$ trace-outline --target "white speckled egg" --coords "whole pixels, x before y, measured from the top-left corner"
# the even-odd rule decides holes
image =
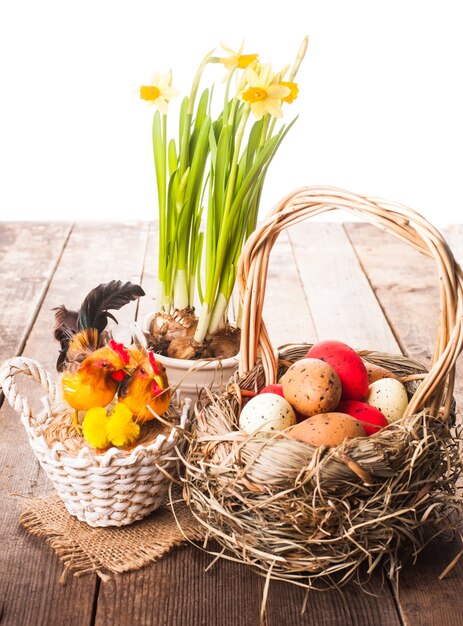
[[[369,387],[369,391],[366,402],[381,411],[389,423],[399,420],[403,415],[408,404],[408,399],[407,392],[403,384],[398,380],[390,378],[383,378],[372,383]]]
[[[271,393],[266,393],[254,397],[245,405],[240,414],[239,423],[240,429],[249,434],[253,434],[257,432],[266,432],[270,433],[283,430],[297,423],[296,415],[293,408],[287,400],[279,395]]]

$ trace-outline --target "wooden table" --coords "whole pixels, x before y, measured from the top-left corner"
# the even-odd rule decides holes
[[[33,496],[48,493],[51,488],[30,449],[18,417],[3,402],[0,424],[0,622],[1,626],[118,625],[257,626],[264,581],[246,568],[224,561],[205,571],[212,558],[189,545],[175,550],[153,566],[101,583],[97,576],[69,577],[65,585],[59,583],[62,565],[44,541],[29,536],[17,522],[23,500],[18,494]],[[424,362],[429,362],[436,330],[438,305],[436,273],[431,261],[398,241],[366,224],[339,224],[305,223],[282,235],[274,248],[264,315],[275,344],[335,337],[356,347],[396,353],[401,351]],[[136,316],[140,317],[155,308],[156,236],[154,227],[138,223],[96,224],[0,223],[0,361],[19,354],[38,359],[52,371],[58,349],[51,337],[52,307],[62,303],[76,307],[91,287],[114,278],[141,282],[148,294],[139,304],[128,305],[118,316],[122,330]],[[340,592],[310,593],[305,614],[300,615],[305,593],[300,589],[281,583],[271,585],[265,618],[266,626],[305,625],[457,626],[463,624],[463,562],[459,562],[443,581],[437,578],[460,548],[457,541],[446,543],[439,540],[426,550],[415,566],[407,563],[402,573],[399,593],[378,572],[363,587],[369,596],[353,583]],[[449,241],[462,262],[463,226],[452,227],[445,231]],[[456,393],[460,408],[463,401],[461,369]]]

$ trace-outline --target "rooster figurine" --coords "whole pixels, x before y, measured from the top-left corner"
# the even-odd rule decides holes
[[[57,363],[57,370],[62,373],[62,388],[64,400],[76,411],[74,423],[78,426],[78,411],[85,410],[98,406],[103,408],[113,400],[120,382],[126,375],[130,359],[130,355],[123,345],[114,341],[106,330],[109,318],[116,321],[109,310],[117,310],[126,304],[145,294],[142,288],[129,282],[112,281],[100,285],[89,293],[78,311],[67,310],[63,304],[55,309],[55,325],[54,336],[62,344]]]
[[[124,404],[133,414],[136,421],[142,423],[154,419],[156,415],[162,415],[167,409],[170,403],[171,394],[165,369],[163,365],[156,360],[153,352],[139,346],[131,351],[131,355],[136,363],[136,367],[132,374],[122,381],[118,394],[119,402]]]

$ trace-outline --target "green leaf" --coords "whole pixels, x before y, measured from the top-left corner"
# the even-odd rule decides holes
[[[204,297],[202,285],[201,273],[202,255],[203,247],[204,233],[200,232],[198,239],[195,267],[197,280],[198,294],[201,305],[202,305],[204,301]]]
[[[231,160],[231,142],[230,127],[224,126],[220,134],[215,164],[215,175],[214,194],[216,206],[220,212],[223,209],[225,201],[225,191]]]
[[[183,145],[182,144],[182,139],[184,135],[189,100],[188,96],[185,96],[182,102],[179,115],[179,146]]]
[[[195,201],[195,197],[198,196],[202,181],[209,150],[209,134],[211,121],[209,117],[206,117],[201,128],[198,138],[197,145],[191,164],[190,174],[185,195],[186,201],[190,203]]]
[[[247,155],[246,171],[249,171],[252,165],[259,143],[262,131],[263,123],[263,118],[253,124],[249,137],[247,150],[246,157]]]
[[[169,143],[168,150],[168,160],[169,170],[169,174],[171,177],[177,169],[178,165],[178,159],[176,149],[176,144],[174,139],[172,138]]]
[[[278,135],[270,139],[258,155],[253,165],[247,174],[232,203],[232,208],[230,212],[232,215],[252,186],[258,179],[267,159],[272,157],[274,154],[278,145]]]
[[[200,98],[197,109],[195,118],[193,131],[191,135],[189,148],[189,152],[190,164],[193,158],[199,134],[206,117],[208,109],[209,99],[209,90],[205,89]]]

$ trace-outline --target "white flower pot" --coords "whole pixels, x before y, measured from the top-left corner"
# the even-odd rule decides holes
[[[224,359],[206,359],[198,360],[173,358],[161,355],[156,353],[156,358],[165,366],[170,386],[173,390],[177,389],[180,399],[191,398],[194,403],[197,400],[199,392],[202,388],[207,386],[214,392],[219,391],[222,386],[226,384],[234,373],[239,361],[239,355]],[[148,333],[151,321],[156,313],[151,313],[145,318],[143,326],[144,332]]]

